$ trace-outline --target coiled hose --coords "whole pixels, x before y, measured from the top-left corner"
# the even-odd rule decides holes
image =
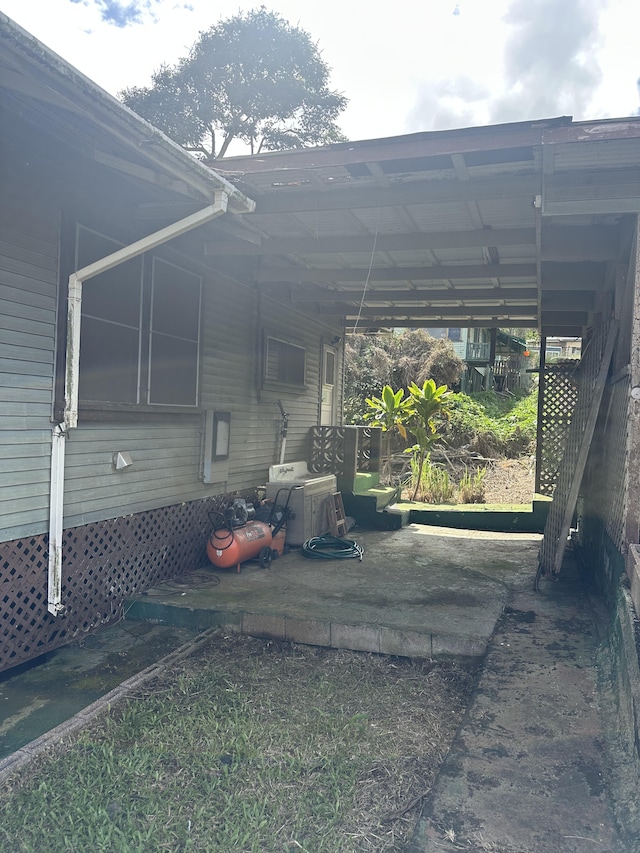
[[[362,561],[364,549],[353,540],[343,539],[327,535],[328,536],[314,537],[308,540],[302,545],[301,552],[303,556],[312,559],[357,559]]]

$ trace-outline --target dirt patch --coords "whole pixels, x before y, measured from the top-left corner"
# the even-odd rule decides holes
[[[531,502],[534,493],[535,483],[535,461],[528,456],[517,459],[489,460],[486,465],[487,473],[485,479],[485,502],[489,504],[500,504],[507,503],[518,504]]]

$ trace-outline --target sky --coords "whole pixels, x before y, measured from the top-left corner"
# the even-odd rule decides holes
[[[350,103],[338,122],[349,140],[368,139],[424,131],[570,115],[576,120],[635,115],[639,109],[640,50],[636,47],[640,28],[640,4],[635,0],[394,0],[257,0],[251,4],[235,0],[0,0],[0,10],[113,95],[127,87],[148,85],[153,71],[186,55],[200,33],[220,20],[262,5],[309,32],[331,70],[331,87],[348,97]]]

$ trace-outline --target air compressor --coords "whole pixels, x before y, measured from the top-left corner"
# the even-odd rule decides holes
[[[206,549],[210,562],[218,568],[231,568],[235,565],[239,574],[241,562],[257,558],[262,568],[268,568],[272,559],[272,530],[269,524],[252,518],[254,511],[253,507],[249,507],[243,500],[236,500],[226,512],[218,511],[209,514],[213,530],[209,538]]]

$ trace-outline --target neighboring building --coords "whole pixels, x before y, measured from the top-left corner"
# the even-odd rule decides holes
[[[562,359],[580,359],[582,351],[582,339],[579,337],[569,337],[547,336],[545,346],[545,362],[548,363]],[[538,341],[529,343],[528,347],[532,354],[539,356],[540,352],[540,345]]]
[[[525,340],[498,330],[493,330],[486,328],[427,328],[432,337],[448,339],[452,344],[454,350],[464,363],[464,369],[460,382],[460,390],[465,393],[473,393],[483,390],[492,389],[512,392],[518,389],[527,389],[530,384],[530,377],[527,371],[531,365]]]

